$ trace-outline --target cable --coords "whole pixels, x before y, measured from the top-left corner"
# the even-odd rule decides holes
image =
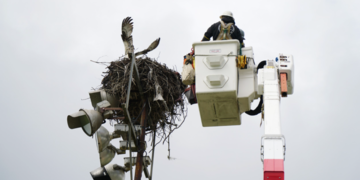
[[[261,94],[260,99],[260,101],[257,107],[253,110],[246,111],[245,113],[252,116],[257,115],[261,113],[261,109],[263,104],[263,97]],[[262,61],[258,64],[257,68],[257,72],[258,74],[258,70],[262,68],[264,68],[264,67],[266,64],[266,60]]]

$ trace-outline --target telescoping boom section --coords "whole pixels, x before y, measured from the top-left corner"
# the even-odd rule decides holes
[[[263,161],[264,179],[284,179],[284,164],[286,147],[284,134],[283,136],[281,132],[280,109],[280,98],[293,93],[293,65],[293,59],[291,55],[286,55],[280,54],[280,61],[277,62],[272,60],[266,61],[266,66],[258,71],[258,87],[263,96],[264,106],[264,115],[265,133],[261,140],[261,160]]]
[[[281,132],[280,109],[280,98],[293,94],[294,80],[294,65],[293,56],[281,54],[273,60],[268,60],[260,62],[257,66],[255,65],[253,47],[245,47],[240,49],[240,43],[236,40],[223,40],[225,41],[197,42],[192,45],[195,52],[195,75],[196,95],[203,127],[241,125],[241,114],[245,113],[251,115],[255,115],[261,113],[264,120],[264,126],[265,132],[261,139],[261,160],[263,163],[263,168],[264,180],[280,179],[284,179],[284,165],[286,146],[285,138]],[[255,110],[251,110],[251,101],[261,98],[259,105]]]

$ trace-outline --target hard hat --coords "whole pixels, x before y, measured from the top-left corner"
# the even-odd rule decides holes
[[[222,18],[222,16],[228,16],[233,18],[233,13],[230,11],[224,11],[226,12],[222,12],[224,13],[219,17]]]

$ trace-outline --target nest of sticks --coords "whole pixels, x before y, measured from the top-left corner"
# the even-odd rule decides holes
[[[183,84],[179,73],[158,62],[154,59],[144,56],[140,58],[136,58],[136,62],[138,69],[140,78],[140,82],[143,89],[143,96],[148,99],[148,104],[149,108],[147,122],[146,132],[150,133],[156,130],[156,134],[162,138],[165,141],[170,134],[176,129],[179,128],[186,118],[187,111],[184,94],[184,91],[187,86]],[[101,83],[104,90],[111,95],[119,98],[120,103],[125,103],[126,99],[129,80],[131,60],[128,58],[120,58],[119,60],[111,62],[104,73],[104,77]],[[128,110],[134,124],[140,124],[140,118],[139,118],[144,106],[134,78],[132,79],[129,107]]]

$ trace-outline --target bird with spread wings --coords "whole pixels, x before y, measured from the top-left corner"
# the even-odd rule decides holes
[[[133,29],[133,25],[132,18],[130,17],[126,17],[122,22],[122,32],[121,36],[124,44],[125,50],[125,56],[130,58],[134,51],[133,39],[131,34],[132,34]],[[148,48],[136,53],[135,52],[135,57],[140,55],[144,55],[153,50],[159,45],[160,39],[161,38],[159,38],[152,42]]]

